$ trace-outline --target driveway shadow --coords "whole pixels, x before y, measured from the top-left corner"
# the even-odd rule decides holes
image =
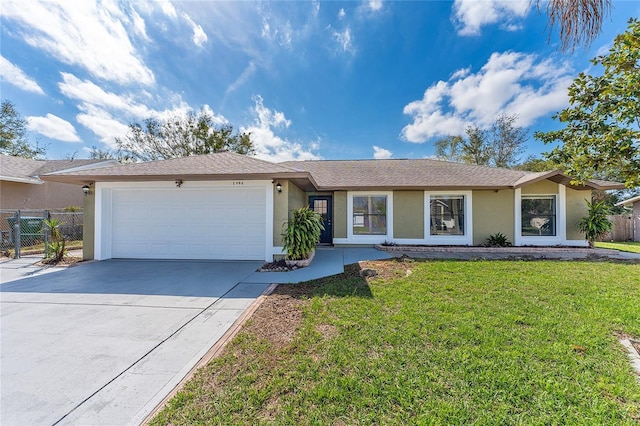
[[[349,297],[373,298],[373,295],[366,279],[361,276],[361,268],[358,263],[345,265],[343,273],[297,284],[281,284],[271,293],[285,295],[295,298],[307,298],[316,296]]]

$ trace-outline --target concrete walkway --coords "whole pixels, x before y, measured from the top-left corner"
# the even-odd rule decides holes
[[[371,248],[350,248],[328,247],[318,247],[314,258],[308,267],[286,272],[255,272],[244,279],[244,283],[264,282],[266,281],[277,284],[296,283],[322,278],[328,276],[339,274],[344,272],[344,266],[366,260],[376,260],[393,258],[390,254]]]

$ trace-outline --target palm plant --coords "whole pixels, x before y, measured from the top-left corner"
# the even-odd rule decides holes
[[[303,207],[292,212],[292,216],[290,220],[283,225],[283,247],[286,252],[287,259],[292,260],[298,260],[307,259],[319,240],[321,232],[324,228],[321,215],[307,207]]]
[[[592,203],[586,200],[588,208],[588,215],[582,218],[578,225],[580,232],[584,233],[590,247],[594,247],[594,241],[600,238],[612,228],[612,222],[606,217],[609,213],[609,207],[602,201]]]

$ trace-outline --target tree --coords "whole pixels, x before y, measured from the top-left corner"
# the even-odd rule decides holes
[[[17,111],[13,103],[7,99],[1,102],[0,123],[0,153],[7,155],[36,159],[42,156],[46,153],[46,148],[37,143],[31,144],[27,139],[26,122]]]
[[[602,65],[604,69],[603,74],[598,76],[580,73],[569,88],[570,106],[552,117],[567,125],[564,129],[547,132],[536,132],[535,137],[546,143],[561,141],[560,145],[547,154],[548,158],[560,164],[565,172],[575,177],[577,181],[582,182],[588,179],[605,177],[623,180],[628,188],[640,185],[640,19],[631,19],[626,32],[617,36],[611,49],[606,55],[596,57],[591,61],[595,65]]]
[[[208,154],[226,150],[248,155],[254,151],[249,133],[234,133],[232,126],[227,124],[217,125],[212,115],[202,109],[198,114],[190,112],[185,115],[176,114],[164,120],[156,118],[148,118],[141,123],[133,123],[129,125],[129,131],[125,137],[116,139],[119,155],[125,158],[130,158],[135,161],[150,161],[163,159],[184,157],[193,155]],[[100,156],[100,151],[95,153]]]
[[[542,172],[556,170],[560,170],[560,165],[548,159],[544,158],[539,158],[535,156],[530,155],[520,164],[515,167],[516,169],[525,171],[536,172]]]
[[[436,141],[434,144],[435,148],[435,155],[440,159],[453,162],[457,162],[461,161],[461,148],[464,143],[464,140],[462,136],[456,136],[450,135]]]
[[[103,160],[107,160],[112,159],[116,160],[121,163],[130,163],[135,162],[133,158],[118,150],[112,150],[108,148],[104,149],[92,146],[90,150],[89,157],[90,159]]]
[[[518,116],[502,114],[495,121],[490,130],[491,142],[490,150],[492,155],[492,162],[495,167],[511,167],[519,161],[518,155],[523,151],[525,143],[527,139],[527,131],[521,127],[515,125]]]
[[[462,145],[461,149],[462,151],[461,158],[465,163],[480,165],[489,165],[491,157],[490,147],[488,146],[487,139],[487,132],[484,130],[476,126],[470,126],[466,128],[467,138]]]
[[[611,7],[611,0],[549,0],[547,4],[546,10],[549,20],[549,29],[551,30],[558,24],[560,31],[561,47],[562,51],[573,51],[577,45],[590,45],[600,33],[603,20],[609,15]],[[540,8],[542,0],[536,0],[536,5]]]
[[[523,151],[527,136],[527,131],[521,127],[515,125],[518,115],[509,115],[503,114],[498,116],[493,124],[488,130],[475,126],[468,126],[465,131],[467,138],[460,136],[448,136],[435,142],[436,157],[450,161],[459,161],[471,164],[482,165],[488,165],[498,167],[513,167],[519,160],[518,155]]]

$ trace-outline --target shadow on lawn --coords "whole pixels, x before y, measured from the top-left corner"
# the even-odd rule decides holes
[[[373,296],[370,288],[366,279],[360,275],[361,269],[360,265],[356,263],[357,264],[345,265],[343,273],[315,280],[297,284],[287,285],[279,285],[272,294],[283,295],[298,299],[327,296],[338,297],[351,297],[372,298]]]

